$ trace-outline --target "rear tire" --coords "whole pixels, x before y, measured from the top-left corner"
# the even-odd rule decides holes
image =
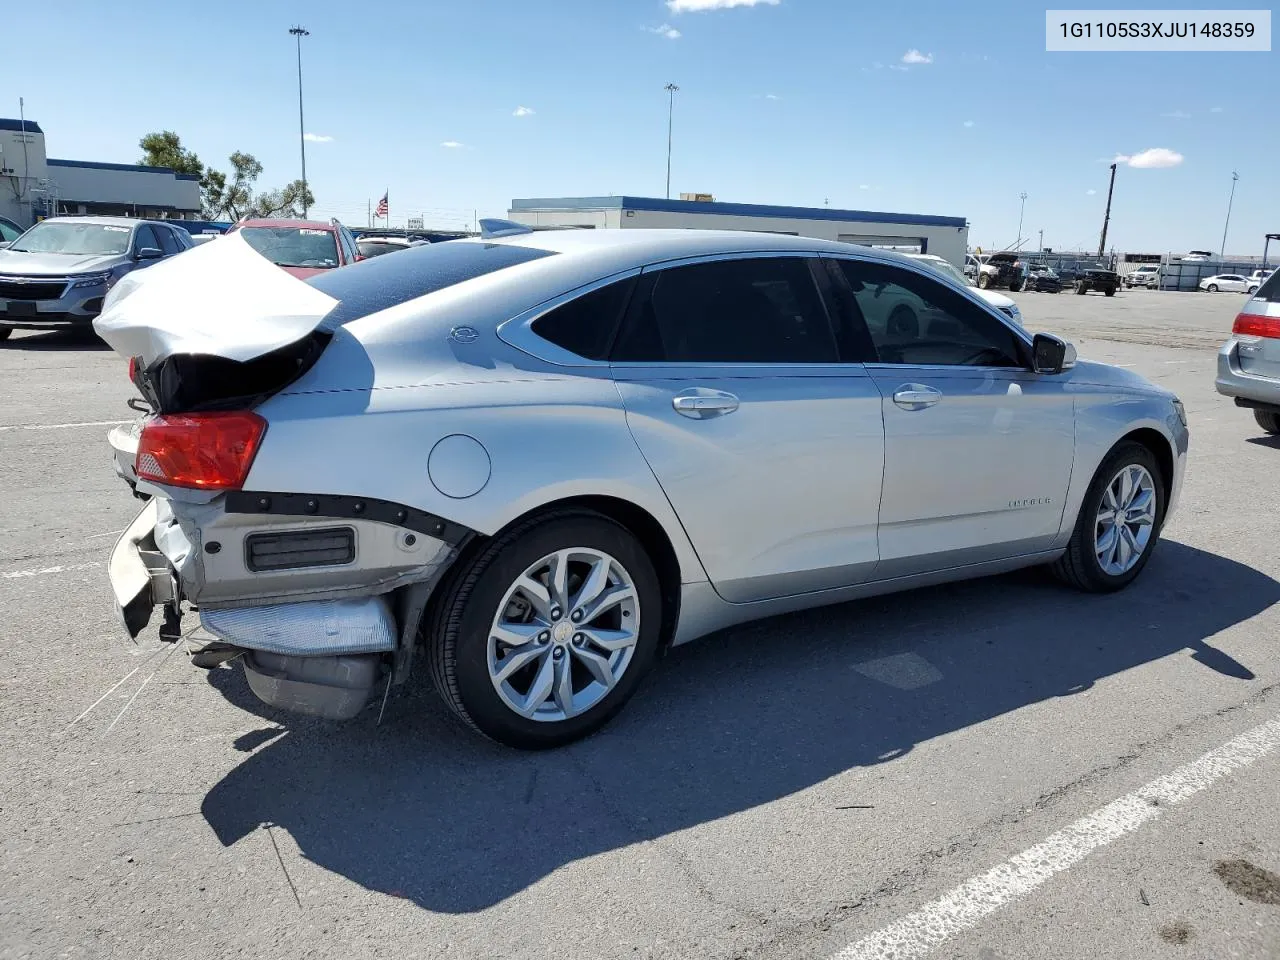
[[[1087,293],[1087,288],[1084,284],[1078,283],[1075,288],[1075,293],[1078,295],[1083,295]]]
[[[1266,432],[1273,435],[1280,434],[1280,414],[1272,411],[1260,410],[1255,410],[1254,414],[1257,424]]]
[[[1255,294],[1259,288],[1255,285],[1248,288],[1247,293],[1251,296]]]
[[[1012,292],[1017,292],[1022,289],[1022,283],[1018,281],[1010,282],[1009,289]]]
[[[1082,591],[1098,593],[1120,590],[1134,580],[1144,568],[1157,544],[1166,508],[1164,482],[1158,460],[1147,447],[1130,440],[1120,444],[1102,461],[1085,495],[1066,553],[1051,566],[1058,578]],[[1131,564],[1114,563],[1109,571],[1098,554],[1108,555],[1105,517],[1108,512],[1115,516],[1125,515],[1126,523],[1111,525],[1117,539],[1125,540],[1120,550],[1128,550],[1130,545],[1140,541],[1141,547]],[[1150,502],[1143,501],[1136,491],[1127,510],[1104,509],[1104,499],[1110,493],[1113,501],[1123,500],[1122,474],[1139,475],[1142,470],[1150,481]],[[1139,508],[1149,511],[1149,524],[1128,524],[1127,516],[1139,517]],[[1143,526],[1149,527],[1145,539],[1141,539]],[[1134,484],[1133,488],[1140,491],[1143,484]],[[1113,552],[1110,556],[1114,561],[1119,559]],[[1116,489],[1118,483],[1122,488],[1119,495]]]
[[[1209,284],[1207,287],[1207,291],[1213,293],[1218,292],[1219,288],[1216,284]]]
[[[558,510],[523,521],[497,536],[449,575],[432,607],[425,638],[434,686],[455,714],[479,732],[505,745],[522,749],[544,749],[565,745],[597,731],[625,705],[654,661],[658,650],[662,616],[659,579],[640,542],[626,528],[603,516],[587,510]],[[604,613],[573,619],[572,603],[589,589],[594,558],[604,558],[599,590],[607,593],[630,584],[633,600],[606,605]],[[556,607],[552,572],[562,556],[566,572],[561,607]],[[536,579],[546,593],[540,600],[518,586],[544,568],[546,579]],[[520,641],[509,645],[498,640],[499,631]],[[629,632],[632,640],[626,647],[614,646]],[[561,671],[567,671],[567,689],[562,696]],[[503,676],[503,667],[518,663],[522,665]],[[525,716],[516,710],[521,701],[527,705]]]
[[[1112,288],[1109,288],[1104,291],[1105,297],[1110,297],[1114,296],[1116,291]]]

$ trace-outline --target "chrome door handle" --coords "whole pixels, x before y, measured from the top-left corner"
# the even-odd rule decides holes
[[[932,387],[916,384],[907,384],[898,388],[894,393],[892,398],[894,403],[905,410],[920,410],[937,404],[942,398],[941,392]]]
[[[700,390],[676,395],[672,400],[672,406],[677,413],[693,419],[708,419],[734,412],[739,408],[739,399],[735,396],[724,391]]]

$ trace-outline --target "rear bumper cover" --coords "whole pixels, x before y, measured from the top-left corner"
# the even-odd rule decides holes
[[[1266,408],[1280,410],[1280,380],[1250,374],[1242,370],[1239,364],[1239,354],[1240,340],[1232,336],[1219,351],[1215,387],[1219,394]]]

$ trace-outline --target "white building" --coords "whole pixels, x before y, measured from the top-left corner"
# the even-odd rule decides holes
[[[589,228],[679,228],[747,230],[803,236],[934,254],[962,268],[967,247],[967,223],[965,218],[914,214],[714,202],[706,199],[686,200],[619,196],[513,199],[507,218],[532,226],[569,226]]]
[[[25,227],[38,218],[58,214],[91,214],[170,218],[199,217],[201,208],[199,177],[160,167],[49,158],[46,153],[45,136],[37,122],[0,118],[0,214]]]

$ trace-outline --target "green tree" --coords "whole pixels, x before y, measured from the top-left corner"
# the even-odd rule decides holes
[[[263,170],[262,164],[249,154],[238,151],[229,156],[230,173],[204,166],[195,153],[184,148],[177,133],[168,130],[145,135],[138,143],[144,154],[140,164],[169,167],[177,172],[200,176],[202,215],[209,220],[225,218],[235,221],[245,217],[298,217],[315,202],[313,194],[298,179],[278,189],[255,194],[255,185]]]

